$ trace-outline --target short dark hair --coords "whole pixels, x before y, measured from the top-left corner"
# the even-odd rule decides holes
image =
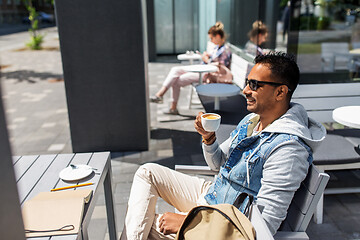
[[[288,86],[291,91],[289,93],[290,99],[299,82],[300,72],[297,63],[296,63],[294,55],[290,54],[287,54],[283,52],[271,52],[264,55],[258,55],[254,60],[255,64],[263,64],[268,66],[271,71],[271,75],[274,77],[276,82],[283,83]]]

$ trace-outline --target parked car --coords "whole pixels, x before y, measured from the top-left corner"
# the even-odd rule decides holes
[[[44,12],[38,12],[38,15],[36,19],[39,20],[40,23],[53,23],[55,22],[55,18],[53,14],[49,14]],[[25,16],[22,20],[23,23],[27,23],[30,24],[30,19],[29,21],[28,15],[26,18]]]

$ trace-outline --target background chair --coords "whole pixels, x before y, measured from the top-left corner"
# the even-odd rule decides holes
[[[349,53],[349,44],[345,42],[329,42],[325,43],[321,43],[321,58],[322,72],[333,72],[336,70],[349,70],[349,60],[350,62]]]

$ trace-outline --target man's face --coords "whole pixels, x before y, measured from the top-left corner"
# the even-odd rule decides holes
[[[269,85],[267,84],[263,84],[259,83],[258,85],[259,87],[255,91],[250,89],[249,85],[245,86],[243,93],[245,94],[247,101],[247,110],[255,113],[260,115],[266,115],[271,114],[274,104],[276,104],[276,86]],[[275,79],[271,79],[271,71],[266,65],[260,64],[256,64],[252,69],[248,76],[248,79],[254,79],[259,81],[276,82]]]

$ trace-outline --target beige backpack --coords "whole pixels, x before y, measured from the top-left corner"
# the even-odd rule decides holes
[[[185,219],[176,236],[175,240],[225,240],[229,239],[238,240],[244,239],[245,240],[255,240],[255,231],[251,223],[247,217],[234,206],[230,204],[217,204],[219,205],[200,206],[194,207],[188,214]]]

